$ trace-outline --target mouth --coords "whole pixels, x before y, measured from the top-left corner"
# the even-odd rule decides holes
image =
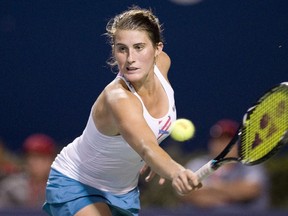
[[[129,72],[133,72],[137,70],[139,68],[133,67],[126,67],[126,70]]]

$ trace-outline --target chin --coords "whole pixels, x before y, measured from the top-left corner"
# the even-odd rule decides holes
[[[128,73],[124,74],[124,77],[130,82],[136,82],[141,80],[142,78],[143,80],[143,76],[139,75],[141,74],[135,73],[129,73],[127,74]]]

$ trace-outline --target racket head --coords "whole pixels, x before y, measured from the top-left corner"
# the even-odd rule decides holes
[[[249,109],[244,116],[242,126],[240,133],[239,153],[241,162],[247,165],[254,165],[263,162],[275,154],[282,146],[287,144],[288,140],[288,82],[284,82],[274,87],[263,95],[252,108]]]

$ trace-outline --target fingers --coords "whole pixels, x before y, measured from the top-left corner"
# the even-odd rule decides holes
[[[190,170],[186,169],[186,170],[181,171],[174,177],[172,181],[172,185],[176,191],[179,195],[184,195],[189,193],[192,191],[197,190],[202,187],[202,186],[201,182],[200,184],[195,174]]]
[[[154,171],[150,170],[149,174],[145,177],[145,181],[148,182],[150,182],[156,175],[156,173]],[[144,165],[140,171],[141,176],[142,175],[149,169],[151,168],[146,164],[147,165]],[[161,177],[160,176],[159,183],[161,185],[163,185],[165,183],[165,179]]]
[[[156,175],[155,172],[151,171],[150,171],[148,175],[145,179],[146,182],[148,182],[152,180],[155,176]]]
[[[163,185],[165,182],[166,181],[165,178],[160,177],[159,184],[159,185]]]
[[[145,180],[147,182],[148,182],[152,180],[154,178],[155,174],[151,169],[149,173],[146,177]],[[150,169],[150,167],[146,164],[145,164],[140,171],[141,176],[142,175],[145,174],[146,171]]]
[[[141,176],[142,175],[148,170],[149,166],[146,164],[145,164],[140,171]]]

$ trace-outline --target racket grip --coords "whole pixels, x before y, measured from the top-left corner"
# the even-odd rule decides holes
[[[214,161],[212,160],[210,161],[197,170],[195,173],[197,177],[200,182],[207,177],[212,174],[215,170],[214,168],[213,170],[213,167]]]

